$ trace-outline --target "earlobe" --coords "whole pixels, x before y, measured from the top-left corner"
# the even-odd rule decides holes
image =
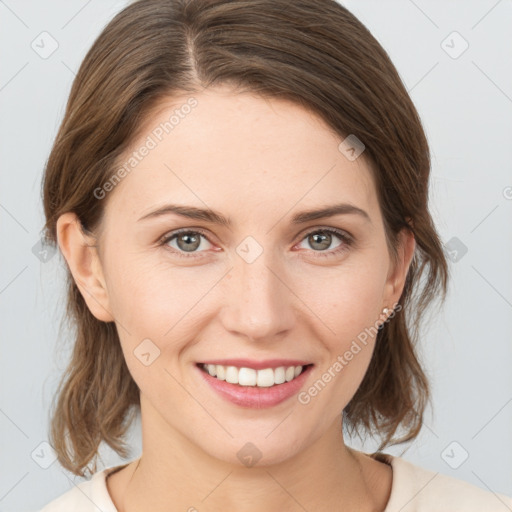
[[[57,231],[57,240],[61,251],[67,263],[73,277],[91,313],[99,320],[106,322],[114,321],[109,305],[108,294],[99,257],[92,237],[83,232],[80,221],[73,212],[67,212],[59,217],[56,227]]]

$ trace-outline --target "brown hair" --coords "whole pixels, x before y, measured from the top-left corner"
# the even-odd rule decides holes
[[[391,251],[396,250],[397,234],[404,227],[415,235],[416,249],[399,303],[403,310],[378,331],[374,353],[361,385],[343,413],[345,425],[358,433],[358,428],[381,437],[380,448],[414,439],[421,429],[424,410],[430,397],[428,381],[416,354],[417,327],[427,305],[446,295],[448,269],[441,243],[428,210],[429,149],[418,113],[386,52],[361,22],[335,0],[139,0],[126,7],[105,27],[88,52],[74,80],[64,117],[45,168],[43,187],[46,243],[56,244],[56,221],[62,213],[75,212],[84,228],[93,233],[100,227],[106,199],[98,200],[93,191],[104,184],[158,101],[174,94],[193,93],[217,84],[228,84],[263,97],[288,99],[319,115],[341,138],[352,133],[365,144],[364,158],[370,162]],[[51,419],[50,440],[63,467],[80,476],[96,456],[102,440],[124,458],[128,454],[123,438],[139,405],[139,391],[127,368],[114,323],[101,322],[91,314],[68,269],[67,319],[76,331],[72,358],[60,383],[57,403]],[[398,437],[399,427],[405,432]]]

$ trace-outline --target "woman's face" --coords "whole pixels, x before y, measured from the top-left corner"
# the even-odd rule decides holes
[[[106,209],[99,242],[104,295],[84,294],[93,313],[105,320],[107,309],[116,323],[127,365],[141,392],[143,423],[161,443],[173,433],[219,459],[238,464],[250,441],[262,456],[260,464],[271,464],[293,456],[322,436],[335,423],[361,383],[373,352],[375,327],[383,319],[382,308],[391,307],[399,298],[415,241],[409,236],[398,266],[391,263],[375,187],[363,157],[349,159],[338,147],[344,138],[336,136],[323,121],[294,103],[232,92],[225,88],[214,88],[194,95],[170,98],[149,119],[142,134],[123,161],[137,162],[104,198]],[[310,365],[297,384],[293,381],[272,385],[266,378],[282,379],[283,370],[260,372],[261,387],[245,386],[206,376],[199,363],[218,362],[251,369],[240,372],[245,383],[258,378],[258,362],[265,368]],[[304,218],[303,213],[345,205],[336,215]],[[190,217],[171,211],[172,205],[195,212]],[[229,380],[240,374],[230,369]],[[173,237],[179,229],[188,233]]]

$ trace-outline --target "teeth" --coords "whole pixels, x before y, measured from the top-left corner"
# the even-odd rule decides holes
[[[269,387],[291,381],[302,373],[303,366],[295,366],[272,368],[257,370],[245,367],[239,368],[232,366],[225,366],[221,365],[207,364],[202,367],[212,376],[233,384],[238,384],[242,386],[246,386]]]

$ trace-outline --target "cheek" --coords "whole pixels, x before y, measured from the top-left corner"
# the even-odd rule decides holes
[[[115,318],[131,332],[150,337],[152,335],[161,338],[197,303],[207,290],[208,280],[199,279],[197,269],[183,267],[179,268],[174,268],[164,263],[155,262],[151,257],[141,255],[133,258],[117,261],[110,271],[109,295],[111,308]]]
[[[387,269],[383,264],[369,258],[357,260],[355,259],[337,268],[322,272],[318,271],[306,278],[302,278],[303,285],[301,295],[308,298],[307,305],[321,320],[324,325],[328,327],[330,332],[333,348],[343,349],[346,344],[364,330],[374,326],[380,315]]]
[[[219,279],[219,272],[209,270],[199,271],[200,267],[172,267],[167,263],[157,263],[144,256],[119,261],[110,269],[109,296],[124,354],[129,369],[140,388],[144,389],[144,383],[156,378],[170,378],[163,371],[164,367],[175,373],[180,371],[181,354],[190,343],[191,334],[197,331],[209,318],[211,311],[205,311],[204,306],[207,302],[204,298]],[[154,359],[147,368],[143,362]]]
[[[316,272],[315,287],[309,278],[303,281],[303,294],[307,286],[311,290],[308,295],[308,306],[320,317],[322,326],[317,332],[318,339],[322,341],[325,351],[325,357],[319,370],[316,383],[310,392],[321,394],[323,398],[318,403],[318,407],[327,407],[325,403],[330,402],[334,415],[345,407],[357,390],[367,370],[373,352],[387,271],[386,262],[379,262],[378,258],[353,260],[335,270],[329,270],[329,276]]]

